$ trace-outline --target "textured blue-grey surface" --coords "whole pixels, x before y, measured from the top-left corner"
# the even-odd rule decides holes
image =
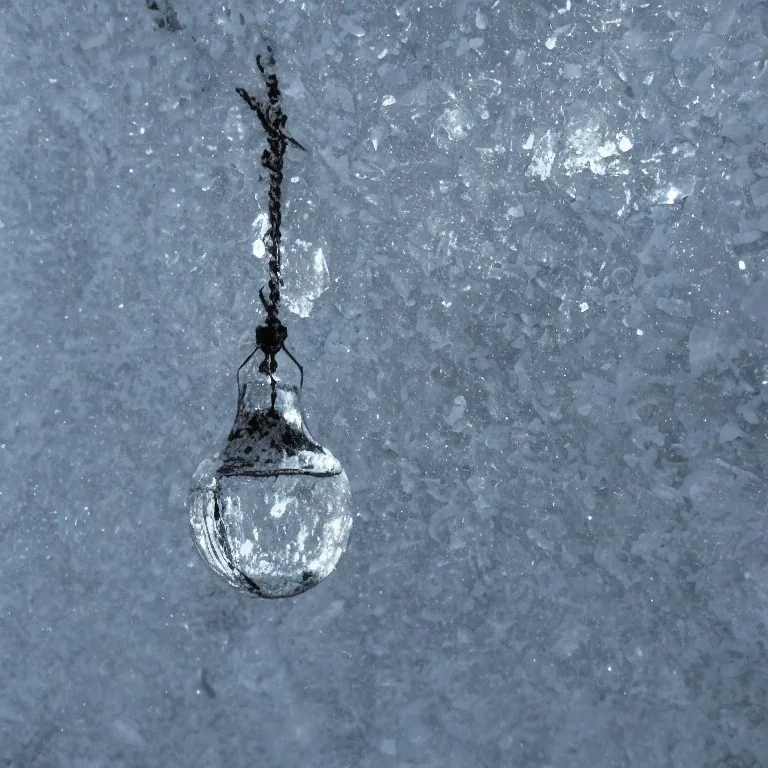
[[[257,766],[268,768],[755,767],[768,765],[768,560],[766,415],[768,396],[768,5],[757,0],[620,0],[387,2],[158,0],[154,11],[142,0],[3,0],[0,18],[0,383],[0,526],[0,766],[26,767]],[[295,600],[261,601],[238,595],[204,567],[191,542],[183,500],[194,469],[231,425],[235,402],[234,373],[263,314],[256,292],[267,276],[256,246],[266,205],[262,130],[233,89],[261,90],[254,58],[266,37],[274,40],[290,131],[310,152],[288,151],[284,222],[291,347],[308,371],[303,403],[313,432],[346,466],[358,515],[348,551],[329,580]]]

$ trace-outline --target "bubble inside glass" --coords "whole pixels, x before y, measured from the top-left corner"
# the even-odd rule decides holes
[[[338,460],[311,437],[301,412],[296,388],[278,384],[275,406],[271,407],[269,378],[259,374],[240,385],[236,421],[222,449],[213,457],[202,462],[195,473],[188,501],[193,538],[204,561],[233,586],[254,596],[271,598],[295,596],[318,584],[333,571],[346,547],[352,525],[350,484]]]

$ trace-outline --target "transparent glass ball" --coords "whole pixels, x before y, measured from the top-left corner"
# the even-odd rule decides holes
[[[333,571],[347,545],[352,524],[349,480],[335,457],[312,438],[301,412],[297,388],[278,383],[275,402],[272,406],[270,378],[258,373],[240,384],[236,420],[224,445],[214,456],[202,462],[195,473],[188,501],[193,538],[204,561],[231,585],[254,596],[271,598],[295,596],[318,584]]]

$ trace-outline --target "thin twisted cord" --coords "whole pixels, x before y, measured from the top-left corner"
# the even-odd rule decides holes
[[[265,250],[269,258],[269,291],[267,305],[267,319],[277,318],[279,311],[281,276],[281,204],[283,177],[283,160],[289,139],[283,131],[287,121],[281,107],[280,92],[276,75],[272,72],[267,72],[261,57],[257,57],[257,64],[265,79],[267,90],[267,104],[262,104],[241,88],[236,89],[238,93],[257,114],[267,135],[268,145],[262,156],[262,165],[269,173],[268,212],[269,226],[264,238]],[[274,59],[271,53],[266,64],[270,67],[274,65]]]
[[[258,292],[267,313],[266,323],[256,328],[257,348],[240,367],[242,368],[260,348],[266,357],[259,367],[260,371],[270,376],[272,387],[272,409],[274,410],[276,395],[276,381],[273,375],[277,369],[276,355],[282,349],[298,367],[303,381],[303,368],[283,345],[289,332],[279,318],[280,288],[282,284],[281,273],[281,203],[283,176],[283,160],[288,142],[304,151],[304,147],[285,133],[287,118],[282,111],[281,96],[276,75],[271,69],[274,65],[272,49],[268,47],[269,55],[265,66],[261,56],[257,56],[257,65],[265,80],[268,99],[264,105],[241,88],[236,88],[237,92],[257,115],[267,135],[268,145],[262,156],[262,164],[269,172],[268,212],[269,226],[264,238],[265,251],[269,254],[269,267],[268,298],[264,298],[263,289]],[[238,368],[238,389],[240,385]]]
[[[268,314],[278,315],[281,280],[281,201],[283,177],[283,160],[288,143],[283,132],[286,122],[286,117],[282,111],[277,77],[273,72],[266,76],[260,59],[256,59],[266,80],[268,104],[266,111],[266,121],[269,126],[268,133],[268,148],[262,156],[262,165],[269,171],[270,179],[268,198],[269,228],[266,234],[265,248],[269,256],[269,305]],[[274,65],[274,59],[270,55],[269,65]]]

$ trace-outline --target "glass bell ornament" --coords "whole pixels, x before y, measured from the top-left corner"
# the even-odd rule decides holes
[[[298,389],[247,365],[239,376],[237,412],[233,426],[221,450],[198,466],[188,500],[192,533],[198,550],[208,565],[231,585],[254,596],[267,598],[290,597],[306,591],[330,575],[346,548],[352,524],[350,482],[337,459],[311,437],[301,410]]]

